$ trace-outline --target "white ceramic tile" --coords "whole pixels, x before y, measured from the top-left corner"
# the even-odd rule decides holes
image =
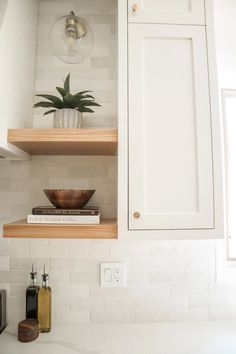
[[[107,323],[128,323],[129,321],[129,316],[127,311],[121,312],[123,311],[111,311],[107,312],[103,311],[91,311],[90,314],[90,323],[98,323],[102,324]]]
[[[190,309],[188,310],[171,310],[170,313],[170,321],[178,322],[182,322],[182,321],[186,322],[199,321],[207,321],[208,319],[208,310],[206,309]]]
[[[87,245],[78,245],[80,246],[75,245],[71,245],[69,248],[69,253],[70,257],[75,258],[88,258],[89,254],[89,246]]]
[[[70,271],[69,280],[71,284],[75,284],[79,283],[80,284],[84,284],[89,283],[89,272],[87,271]]]
[[[7,257],[0,257],[0,271],[5,271],[9,270],[9,258]]]
[[[204,308],[208,308],[209,304],[209,296],[207,295],[202,295],[194,296],[196,295],[191,295],[189,298],[189,308],[192,309]]]
[[[165,322],[169,321],[170,315],[169,316],[169,311],[162,309],[163,310],[155,311],[130,311],[129,316],[130,314],[130,322],[132,323],[136,323],[155,322]]]

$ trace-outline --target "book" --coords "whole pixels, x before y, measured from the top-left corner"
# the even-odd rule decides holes
[[[42,224],[99,224],[100,222],[100,213],[97,215],[35,215],[31,214],[27,216],[27,223],[33,224],[37,223]]]
[[[60,209],[55,207],[49,206],[37,206],[32,209],[32,214],[35,215],[97,215],[99,214],[99,210],[97,206],[92,206],[86,207],[82,209]]]

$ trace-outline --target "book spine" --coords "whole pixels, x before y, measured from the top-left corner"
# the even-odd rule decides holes
[[[94,215],[90,216],[80,215],[72,216],[74,215],[65,215],[67,216],[61,215],[34,215],[30,214],[27,218],[27,222],[30,223],[41,223],[46,224],[50,223],[61,224],[99,224],[100,222],[100,215]]]
[[[87,210],[89,211],[83,210],[85,211],[70,210],[66,210],[54,209],[56,210],[50,209],[33,209],[32,212],[33,215],[81,215],[85,216],[98,215],[99,213],[99,211],[97,210],[92,211]]]

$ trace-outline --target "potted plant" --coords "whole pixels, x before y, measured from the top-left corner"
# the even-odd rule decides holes
[[[53,95],[41,94],[35,96],[41,97],[46,99],[48,101],[41,101],[33,105],[35,109],[36,107],[51,108],[43,114],[44,116],[49,114],[54,113],[53,124],[53,128],[81,128],[82,114],[86,112],[91,113],[95,112],[89,107],[97,106],[98,108],[101,104],[96,103],[94,97],[90,93],[93,91],[82,91],[77,93],[73,95],[70,91],[70,75],[69,73],[64,81],[64,87],[55,87],[61,96],[62,97],[58,97]]]

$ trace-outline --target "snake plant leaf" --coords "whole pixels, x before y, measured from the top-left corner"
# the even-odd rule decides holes
[[[64,90],[66,90],[68,94],[69,92],[70,94],[70,73],[69,73],[66,78],[64,82]]]
[[[94,100],[95,100],[94,96],[90,95],[82,95],[82,98],[80,99],[85,99],[90,98]]]
[[[81,106],[77,109],[82,113],[94,113],[94,111],[92,109]]]
[[[95,106],[100,107],[101,105],[93,101],[87,100],[82,100],[84,101],[80,101],[80,104],[85,107],[88,106]]]
[[[69,92],[63,88],[59,87],[56,87],[57,91],[59,92],[62,97],[63,97]]]
[[[57,110],[54,109],[52,110],[47,111],[43,114],[44,116],[54,112]]]
[[[34,103],[34,108],[39,107],[48,108],[53,107],[51,108],[55,108],[55,106],[52,102],[48,102],[42,101],[40,102],[39,102],[35,104]]]
[[[41,94],[39,95],[35,95],[38,97],[40,97],[45,98],[53,103],[54,103],[55,107],[55,108],[59,108],[59,109],[63,107],[63,101],[59,98],[55,96],[51,95],[47,95]]]
[[[81,100],[89,98],[94,99],[96,99],[92,96],[90,95],[80,94],[82,93],[78,93],[74,95],[75,99],[77,99]]]
[[[73,95],[69,93],[67,93],[63,98],[64,107],[67,108],[72,108],[72,109],[76,107],[76,100],[75,100]]]
[[[78,94],[83,95],[89,92],[94,92],[90,90],[87,90],[85,91],[78,92]]]

